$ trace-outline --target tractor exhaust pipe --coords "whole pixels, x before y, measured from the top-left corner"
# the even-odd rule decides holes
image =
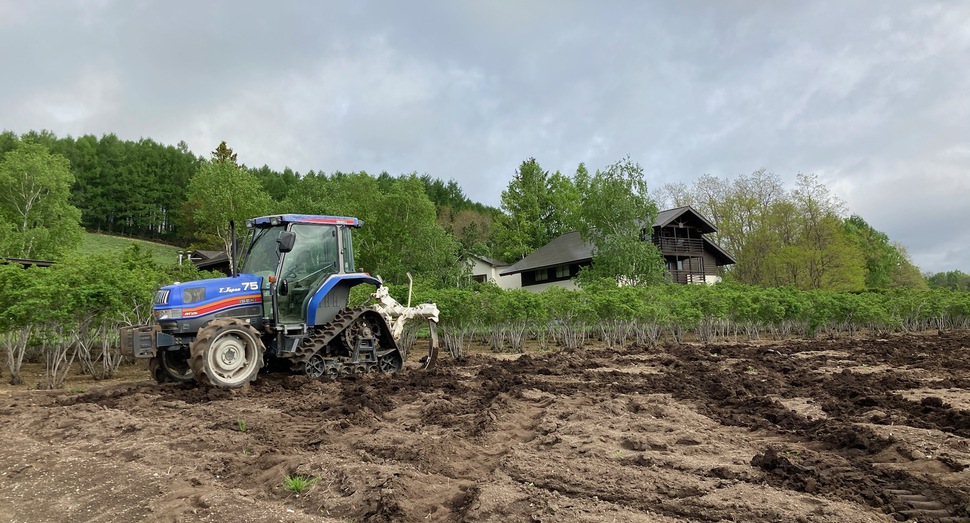
[[[230,248],[230,264],[231,276],[235,278],[239,276],[239,272],[237,256],[238,249],[236,232],[235,227],[234,220],[230,220],[229,224],[230,228],[231,241]]]

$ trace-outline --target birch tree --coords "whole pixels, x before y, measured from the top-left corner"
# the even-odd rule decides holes
[[[80,226],[81,212],[70,203],[70,190],[75,178],[70,170],[68,160],[62,156],[50,154],[43,145],[22,141],[16,148],[4,154],[0,163],[0,226],[0,256],[34,259],[55,259],[75,249],[82,239],[83,231]]]

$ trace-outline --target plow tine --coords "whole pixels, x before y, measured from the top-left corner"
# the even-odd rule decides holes
[[[428,355],[424,358],[422,358],[424,371],[434,368],[437,360],[439,349],[439,344],[436,329],[437,322],[429,320],[430,333],[429,350]]]

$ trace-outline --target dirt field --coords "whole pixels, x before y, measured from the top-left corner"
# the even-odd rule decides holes
[[[969,332],[943,334],[756,344],[692,345],[525,355],[517,359],[476,356],[460,364],[445,358],[437,370],[336,382],[275,375],[263,376],[249,389],[230,392],[146,381],[100,385],[56,391],[0,391],[0,521],[273,521],[372,522],[392,521],[591,522],[759,522],[970,521],[970,387]],[[313,478],[311,489],[298,495],[283,489],[284,477],[300,474]]]

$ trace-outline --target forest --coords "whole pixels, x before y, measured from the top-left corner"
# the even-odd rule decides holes
[[[355,216],[365,222],[354,237],[358,267],[397,285],[415,276],[417,298],[439,303],[447,349],[460,358],[469,339],[480,339],[497,351],[521,352],[525,338],[544,346],[577,349],[592,339],[611,344],[696,340],[855,334],[859,330],[890,332],[966,327],[970,316],[970,276],[958,270],[924,276],[911,261],[904,247],[854,214],[813,175],[799,174],[794,188],[785,187],[780,177],[763,169],[729,179],[705,175],[692,184],[667,184],[649,191],[642,167],[629,157],[591,171],[581,163],[572,174],[546,171],[534,157],[523,160],[515,170],[497,209],[472,201],[457,183],[417,174],[298,172],[237,164],[236,153],[223,141],[206,158],[193,156],[184,142],[171,147],[146,138],[129,142],[114,135],[62,137],[45,132],[0,133],[0,184],[7,189],[0,197],[0,258],[56,260],[54,267],[24,269],[15,264],[0,265],[0,337],[11,382],[16,382],[24,358],[46,362],[50,387],[57,387],[75,359],[92,375],[109,376],[119,363],[114,338],[118,325],[148,322],[154,290],[169,282],[212,276],[187,265],[159,264],[135,247],[119,258],[79,255],[76,250],[84,231],[139,238],[193,248],[229,249],[228,222],[282,212]],[[712,239],[738,259],[714,286],[670,286],[660,253],[644,236],[660,209],[691,205],[719,229]],[[593,264],[577,276],[581,291],[507,291],[471,281],[466,260],[470,254],[513,262],[568,231],[578,231],[594,248]],[[404,288],[392,287],[399,296],[407,296]]]

